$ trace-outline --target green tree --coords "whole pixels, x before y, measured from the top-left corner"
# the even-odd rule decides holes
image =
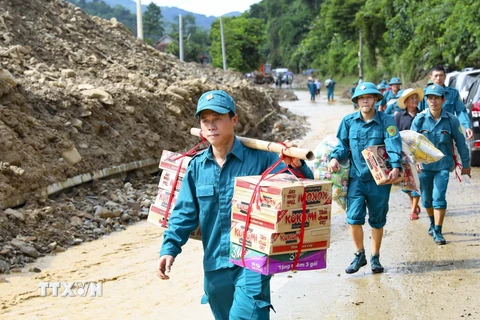
[[[335,75],[346,75],[358,73],[358,28],[355,23],[355,16],[362,8],[365,0],[327,0],[322,4],[319,16],[313,22],[308,33],[293,53],[293,57],[297,60],[300,67],[307,67],[305,63],[311,62],[310,67],[314,67],[320,70],[321,74],[330,76]]]
[[[320,11],[320,6],[325,0],[264,0],[260,3],[260,7],[251,7],[250,16],[263,18],[264,14],[266,17],[266,43],[262,47],[261,51],[266,55],[268,61],[273,65],[279,67],[287,67],[298,71],[299,65],[304,62],[296,52],[301,42],[309,32],[312,23]]]
[[[188,62],[199,62],[199,56],[208,56],[208,53],[210,45],[210,41],[208,32],[197,27],[194,15],[187,15],[182,18],[183,28],[184,60]],[[179,57],[179,45],[177,41],[168,46],[167,52]],[[176,30],[175,32],[170,34],[175,40],[179,38],[179,31],[178,23],[172,25],[173,26],[172,30]]]
[[[146,11],[143,15],[143,25],[145,37],[147,39],[151,39],[155,41],[163,35],[164,30],[162,22],[162,17],[161,8],[154,3],[152,1],[147,7]]]
[[[223,24],[227,61],[227,68],[242,72],[248,72],[257,69],[263,60],[260,50],[261,45],[265,39],[264,30],[265,26],[262,20],[254,18],[250,19],[240,15],[241,17],[223,18]],[[210,33],[210,37],[212,42],[210,54],[212,58],[212,64],[217,67],[222,67],[223,65],[221,44],[220,21],[218,18],[212,25]]]
[[[247,19],[248,18],[255,18],[263,20],[265,24],[268,20],[268,16],[266,10],[265,3],[266,2],[262,1],[258,3],[256,3],[251,5],[249,9],[245,14]]]
[[[445,50],[441,53],[445,61],[457,65],[461,68],[480,65],[480,30],[478,27],[478,14],[480,11],[480,4],[478,1],[466,0],[449,1],[454,8],[451,15],[446,19],[445,24],[447,27],[442,37],[438,39],[437,43],[445,45]]]

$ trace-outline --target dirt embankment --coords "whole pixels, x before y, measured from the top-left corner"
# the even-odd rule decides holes
[[[159,159],[162,150],[184,151],[197,142],[197,138],[190,136],[189,129],[199,125],[193,116],[197,100],[203,92],[214,89],[223,89],[230,93],[236,101],[239,114],[238,134],[268,140],[281,141],[287,137],[304,135],[304,118],[295,116],[279,106],[271,88],[256,86],[241,78],[241,74],[192,63],[184,63],[172,56],[161,53],[134,37],[125,27],[114,19],[108,21],[88,15],[78,8],[62,0],[41,0],[19,1],[0,0],[0,210],[10,206],[14,199],[27,199],[26,207],[16,210],[30,220],[27,210],[38,210],[38,205],[47,201],[40,191],[49,185],[88,172],[145,159]],[[14,258],[22,254],[20,249],[25,243],[11,244],[12,239],[19,238],[32,247],[41,238],[29,228],[24,227],[17,213],[0,211],[0,259],[12,266],[18,263]],[[44,216],[52,216],[43,227],[48,228],[55,220],[69,229],[72,216],[65,217],[60,213],[66,210],[63,205],[57,208],[51,203],[47,213],[34,215],[39,227]],[[91,222],[89,214],[101,220],[96,221],[99,227],[104,226],[104,220],[93,207],[77,208],[74,201],[68,206],[71,212],[84,212],[76,215],[83,224]],[[42,242],[36,248],[41,254],[54,250],[46,246],[52,242]],[[141,197],[129,197],[127,202],[139,203]],[[126,205],[120,214],[129,213]],[[121,221],[121,215],[111,218]],[[12,223],[19,228],[11,228]]]

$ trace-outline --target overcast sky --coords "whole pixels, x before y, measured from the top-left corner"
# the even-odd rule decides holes
[[[262,0],[153,0],[158,6],[163,6],[176,7],[195,13],[203,14],[209,16],[220,16],[227,13],[235,11],[243,12],[249,9],[250,5],[260,2]],[[142,0],[142,4],[149,4],[152,0]]]

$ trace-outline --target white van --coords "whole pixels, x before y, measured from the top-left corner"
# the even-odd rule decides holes
[[[461,99],[465,103],[467,97],[471,86],[476,79],[480,74],[480,69],[476,69],[470,71],[460,72],[453,80],[448,86],[453,87],[459,91]]]

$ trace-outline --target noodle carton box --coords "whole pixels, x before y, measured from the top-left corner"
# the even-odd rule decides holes
[[[265,179],[260,182],[260,189],[258,199],[259,205],[263,207],[281,210],[302,208],[303,204],[303,194],[306,193],[306,206],[316,206],[330,204],[332,203],[332,196],[331,192],[332,184],[330,181],[323,181],[308,179],[298,179],[292,175],[288,174],[279,174],[277,175],[268,175]],[[234,189],[234,198],[247,202],[250,202],[254,191],[261,178],[260,176],[244,176],[235,178]]]
[[[180,189],[182,184],[183,176],[178,175],[178,179],[175,180],[176,174],[177,173],[169,170],[163,170],[160,179],[158,187],[163,189],[170,190],[175,186],[175,192],[178,192]]]
[[[258,207],[253,203],[250,222],[252,226],[258,226],[278,233],[291,231],[300,229],[302,225],[303,208],[282,210],[262,207]],[[305,215],[305,223],[304,228],[312,228],[329,227],[331,222],[331,205],[325,205],[321,206],[311,206],[306,208]],[[233,198],[232,201],[232,221],[245,222],[247,217],[247,211],[250,203]]]
[[[370,146],[361,152],[375,181],[379,185],[398,183],[405,180],[405,167],[408,164],[403,164],[403,170],[399,174],[398,179],[392,181],[388,181],[388,175],[393,170],[388,160],[389,159],[384,145]]]
[[[151,204],[148,216],[147,221],[155,225],[159,226],[163,228],[167,228],[168,226],[168,219],[166,219],[166,213],[165,209],[163,209],[155,204]],[[192,231],[189,237],[193,239],[200,240],[201,240],[201,235],[200,228],[198,227],[193,231]]]
[[[299,248],[301,231],[299,230],[282,233],[277,233],[267,229],[250,225],[246,237],[246,247],[268,255],[287,253],[293,253],[297,252]],[[322,228],[314,228],[304,229],[303,243],[301,247],[301,251],[308,251],[326,249],[329,247],[330,235],[330,227],[324,227]],[[243,222],[232,221],[231,225],[230,242],[242,245],[245,227]]]
[[[159,189],[156,197],[154,202],[156,206],[160,207],[165,210],[167,209],[171,194],[171,191],[164,189]],[[173,210],[173,209],[175,205],[178,197],[178,192],[174,192],[174,194],[171,200],[170,206],[169,207],[169,211]]]
[[[256,272],[266,275],[285,272],[293,270],[294,261],[296,256],[296,253],[281,254],[269,256],[261,252],[246,248],[244,257],[245,267],[243,264],[241,256],[242,256],[242,246],[231,242],[230,247],[230,262]],[[303,271],[304,270],[312,270],[325,269],[327,264],[327,249],[322,250],[306,251],[301,253],[295,270]]]
[[[170,171],[174,174],[179,170],[179,176],[184,176],[189,162],[192,158],[187,156],[182,156],[182,154],[173,152],[167,150],[163,150],[159,165],[159,168]]]

